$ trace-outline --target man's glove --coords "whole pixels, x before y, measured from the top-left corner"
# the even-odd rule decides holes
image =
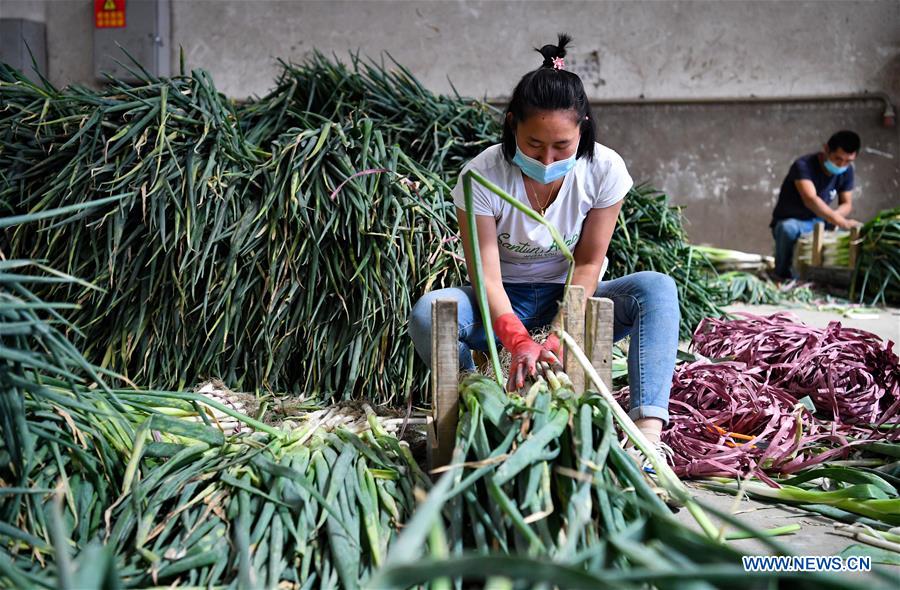
[[[553,364],[558,364],[559,362],[555,355],[538,344],[531,338],[527,330],[517,316],[513,313],[507,313],[497,318],[494,323],[494,330],[504,347],[510,351],[512,359],[510,365],[507,387],[507,391],[514,391],[524,387],[526,376],[535,375],[538,361],[543,361]]]

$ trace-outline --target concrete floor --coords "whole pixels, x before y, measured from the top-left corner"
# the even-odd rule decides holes
[[[884,340],[890,340],[896,343],[900,343],[900,308],[879,308],[874,312],[878,318],[862,319],[834,310],[819,310],[814,306],[803,304],[758,305],[735,304],[725,307],[728,312],[744,311],[760,315],[770,315],[779,311],[788,311],[794,314],[803,322],[811,326],[824,328],[832,321],[839,321],[844,327],[860,329],[874,333]],[[846,311],[852,309],[845,306]]]
[[[758,528],[767,529],[797,523],[803,528],[795,534],[776,537],[777,541],[799,555],[837,555],[847,547],[859,543],[838,531],[843,524],[811,512],[788,506],[765,503],[745,498],[735,507],[735,496],[703,489],[696,483],[688,482],[699,501],[722,511],[734,514],[750,525]],[[821,310],[801,305],[792,306],[750,305],[739,304],[726,307],[728,311],[745,311],[759,315],[769,315],[778,311],[790,311],[806,324],[816,327],[825,327],[830,321],[840,321],[843,326],[861,329],[877,334],[884,340],[891,340],[896,343],[900,342],[900,308],[886,308],[878,310],[878,318],[868,319],[858,319],[844,316],[839,310]],[[757,554],[771,554],[771,549],[757,540],[730,541],[732,546],[742,551]],[[692,516],[684,509],[676,515],[680,521],[699,529]],[[879,566],[897,577],[896,587],[900,589],[900,566]],[[845,574],[850,579],[867,582],[872,574]]]
[[[745,498],[735,505],[735,496],[704,489],[695,482],[685,482],[703,506],[710,506],[720,511],[732,514],[748,525],[760,529],[768,529],[798,523],[802,528],[795,533],[774,538],[779,543],[797,555],[806,556],[838,556],[845,548],[861,543],[840,532],[843,524],[823,516],[790,506],[765,503]],[[731,547],[748,554],[767,555],[776,553],[761,541],[754,539],[727,541]],[[853,573],[838,574],[856,582],[873,583],[873,588],[885,587],[884,581],[870,573]],[[876,564],[872,566],[896,578],[897,583],[893,588],[900,588],[900,566]],[[677,519],[687,526],[700,530],[692,515],[682,508],[676,515]],[[730,533],[734,528],[729,525],[725,530]],[[721,524],[720,519],[712,518],[717,524]]]

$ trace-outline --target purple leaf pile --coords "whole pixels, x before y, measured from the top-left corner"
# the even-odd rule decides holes
[[[790,314],[780,313],[765,317],[742,313],[740,319],[704,319],[693,334],[692,347],[700,355],[717,360],[686,363],[676,367],[670,397],[670,422],[662,437],[674,450],[674,468],[680,477],[734,476],[751,474],[773,483],[764,473],[789,474],[829,460],[846,457],[854,446],[877,440],[895,440],[900,437],[900,429],[884,427],[900,425],[900,367],[891,342],[883,343],[876,335],[860,330],[845,328],[833,321],[824,329],[811,328]],[[808,397],[815,403],[816,416],[798,400]],[[624,403],[628,398],[627,387],[617,394]]]

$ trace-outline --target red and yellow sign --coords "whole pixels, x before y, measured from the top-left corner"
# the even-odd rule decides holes
[[[126,23],[125,16],[125,6],[126,0],[94,0],[95,10],[95,28],[114,28],[125,27]]]

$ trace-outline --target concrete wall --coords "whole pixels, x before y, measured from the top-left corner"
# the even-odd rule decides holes
[[[843,128],[854,129],[862,136],[863,146],[855,163],[857,188],[854,192],[854,218],[867,220],[882,209],[900,205],[900,147],[897,130],[883,128],[881,117],[885,103],[877,100],[779,103],[679,104],[649,106],[633,105],[597,105],[600,141],[610,145],[622,153],[635,179],[649,181],[668,192],[678,204],[685,205],[688,232],[692,240],[724,247],[771,254],[773,243],[768,227],[781,183],[794,159],[804,154],[818,151],[833,131]]]
[[[0,18],[14,18],[32,20],[38,22],[45,22],[46,18],[46,2],[42,1],[18,0],[3,0],[0,4]]]
[[[846,126],[859,130],[868,149],[858,158],[859,204],[863,216],[900,201],[897,183],[900,154],[899,130],[880,127],[881,104],[863,101],[733,103],[729,99],[843,95],[885,92],[895,105],[900,104],[900,0],[842,1],[616,1],[577,2],[569,1],[453,1],[171,0],[173,71],[177,71],[178,47],[184,48],[187,66],[207,68],[222,91],[236,99],[266,93],[277,71],[276,57],[299,61],[314,48],[344,56],[352,49],[374,57],[387,50],[435,91],[449,91],[451,81],[462,94],[503,100],[522,73],[539,65],[539,57],[531,48],[553,40],[555,31],[566,30],[576,39],[566,63],[582,76],[592,100],[620,103],[602,107],[600,121],[604,142],[621,152],[637,178],[660,186],[687,208],[692,239],[730,247],[767,250],[769,241],[767,221],[774,194],[793,157],[815,150],[833,130]],[[57,84],[92,83],[92,0],[0,0],[0,16],[42,19],[47,23],[49,78]],[[676,105],[670,99],[708,99],[712,104]]]
[[[47,57],[47,76],[52,83],[58,86],[65,86],[70,84],[97,85],[93,75],[93,0],[0,0],[0,18],[22,18],[46,23]]]

